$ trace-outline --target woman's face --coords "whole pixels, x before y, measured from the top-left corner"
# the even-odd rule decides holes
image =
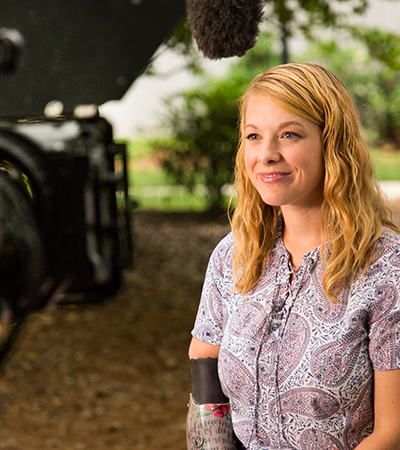
[[[253,96],[249,100],[245,116],[245,161],[246,169],[252,183],[259,193],[265,203],[272,206],[281,206],[283,213],[285,208],[296,208],[305,209],[321,207],[323,200],[324,166],[321,139],[321,130],[319,126],[310,121],[285,110],[273,104]]]

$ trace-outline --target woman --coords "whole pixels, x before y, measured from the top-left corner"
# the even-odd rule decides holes
[[[241,100],[240,144],[236,162],[236,182],[237,204],[232,220],[232,232],[220,242],[211,256],[189,351],[192,370],[192,393],[188,418],[188,448],[207,444],[222,449],[217,438],[210,442],[206,436],[216,436],[215,421],[206,421],[204,411],[219,412],[231,405],[233,429],[243,447],[256,450],[288,449],[371,450],[400,449],[400,237],[373,174],[367,146],[362,136],[353,104],[342,82],[332,73],[318,65],[304,63],[277,66],[256,77]],[[194,413],[192,408],[200,409],[201,423]],[[223,438],[234,440],[228,432]]]

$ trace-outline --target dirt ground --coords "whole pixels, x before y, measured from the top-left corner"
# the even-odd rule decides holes
[[[136,248],[136,267],[126,272],[126,284],[119,295],[99,305],[64,305],[32,316],[0,378],[0,450],[43,450],[47,449],[78,450],[138,450],[185,449],[185,424],[186,408],[190,387],[190,373],[187,351],[208,258],[214,246],[227,231],[226,219],[216,220],[197,214],[136,213],[134,217]]]
[[[228,231],[226,219],[209,217],[197,214],[169,214],[142,212],[134,216],[136,247],[136,267],[126,272],[126,284],[119,295],[99,305],[64,305],[32,316],[0,378],[0,449],[15,450],[106,450],[185,450],[185,428],[186,406],[190,389],[190,375],[187,352],[192,327],[200,295],[203,278],[209,256],[214,246]],[[393,203],[396,220],[400,224],[400,203]]]

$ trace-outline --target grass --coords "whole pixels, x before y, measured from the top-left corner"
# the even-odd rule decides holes
[[[130,195],[137,205],[137,209],[142,210],[185,211],[204,211],[206,208],[206,198],[204,193],[204,189],[199,189],[193,193],[188,192],[185,187],[173,185],[167,174],[162,169],[158,164],[152,147],[144,141],[135,141],[128,144],[128,153],[130,157]],[[383,180],[400,180],[400,151],[388,150],[382,150],[372,149],[371,156],[378,179]]]
[[[161,169],[152,171],[144,171],[134,175],[130,191],[133,198],[137,204],[139,210],[153,210],[176,211],[204,211],[206,208],[206,199],[204,195],[189,192],[184,186],[178,186],[171,184],[166,178]]]
[[[375,168],[376,176],[381,180],[400,180],[400,151],[392,150],[382,150],[372,149],[371,152],[371,157]]]
[[[178,186],[173,184],[168,176],[159,165],[153,149],[149,144],[144,141],[136,141],[128,143],[128,154],[130,158],[130,195],[137,205],[137,210],[159,210],[175,212],[178,211],[190,211],[199,212],[205,210],[207,204],[205,194],[200,189],[191,194],[184,186]]]

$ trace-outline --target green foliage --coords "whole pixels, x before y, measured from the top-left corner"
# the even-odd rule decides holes
[[[197,185],[202,184],[208,188],[208,204],[210,208],[221,206],[225,200],[221,190],[223,185],[232,181],[233,157],[237,144],[236,137],[236,123],[237,111],[235,100],[243,89],[244,81],[240,78],[230,77],[222,80],[207,80],[206,88],[196,88],[168,99],[166,103],[168,112],[167,119],[163,125],[173,133],[173,139],[160,139],[154,142],[161,157],[162,165],[175,183],[186,186],[192,193]]]
[[[320,63],[338,75],[344,82],[355,101],[364,128],[370,141],[375,144],[381,144],[386,141],[400,148],[400,73],[397,67],[396,56],[398,61],[400,52],[400,37],[381,33],[375,30],[364,33],[369,36],[369,43],[354,42],[344,47],[338,45],[336,41],[318,42],[311,47],[301,59]],[[378,47],[382,46],[387,37],[388,45],[386,49],[386,56],[378,52]],[[373,41],[377,46],[374,50],[380,54],[379,60],[370,51]],[[390,65],[384,62],[389,54],[393,55]],[[395,51],[392,45],[396,39],[399,44],[399,48]]]
[[[264,72],[269,67],[273,67],[281,63],[279,51],[280,52],[278,44],[279,41],[276,35],[268,31],[265,31],[259,35],[256,46],[247,52],[245,55],[238,59],[236,64],[232,68],[231,73],[227,76],[240,76],[249,83],[257,73]]]
[[[376,175],[378,179],[383,180],[400,180],[400,152],[395,151],[391,150],[379,149],[372,149],[370,153],[374,166]]]
[[[383,63],[387,67],[396,71],[400,70],[400,36],[378,29],[368,29],[357,27],[349,27],[349,30],[356,39],[363,43],[366,47],[370,56],[374,59]]]

